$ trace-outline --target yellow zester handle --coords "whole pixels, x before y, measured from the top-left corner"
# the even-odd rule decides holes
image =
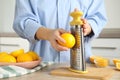
[[[73,19],[70,23],[71,26],[80,25],[84,24],[83,23],[81,19],[81,17],[83,14],[83,12],[79,11],[75,11],[73,12],[69,15],[73,17]]]

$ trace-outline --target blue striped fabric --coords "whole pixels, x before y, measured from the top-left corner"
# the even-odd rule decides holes
[[[21,75],[27,74],[40,70],[40,69],[45,67],[49,65],[52,65],[54,63],[52,62],[41,62],[43,63],[39,63],[41,64],[36,67],[32,69],[28,69],[21,67],[12,65],[4,66],[0,66],[0,78],[6,78],[18,76],[23,76]]]

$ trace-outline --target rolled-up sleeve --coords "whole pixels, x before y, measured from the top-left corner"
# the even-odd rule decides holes
[[[90,0],[92,1],[90,7],[89,6],[88,11],[86,17],[88,21],[92,28],[93,31],[94,32],[87,37],[93,37],[91,38],[90,39],[98,37],[100,33],[105,25],[107,21],[106,11],[105,8],[104,4],[104,0]]]
[[[34,37],[36,32],[41,25],[40,23],[40,19],[39,21],[36,11],[38,10],[34,10],[35,8],[35,6],[32,6],[30,5],[35,3],[31,3],[30,0],[16,0],[15,16],[14,19],[13,28],[17,34],[23,38],[27,39],[31,42],[34,42],[35,41]]]

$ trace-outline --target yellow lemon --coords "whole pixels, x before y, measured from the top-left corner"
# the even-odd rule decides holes
[[[92,63],[96,63],[94,64],[98,67],[104,67],[108,66],[109,62],[109,60],[108,59],[101,56],[90,56],[90,62]]]
[[[102,58],[101,56],[90,56],[90,62],[93,63],[94,63],[95,59]]]
[[[96,66],[99,67],[107,67],[109,63],[109,60],[104,58],[96,58],[95,61]]]
[[[116,62],[116,67],[119,71],[120,69],[120,62]]]
[[[115,66],[118,61],[120,64],[120,59],[113,59],[113,62]]]
[[[61,37],[66,41],[65,43],[58,41],[58,43],[62,46],[69,48],[72,48],[75,44],[75,38],[72,34],[68,33],[64,33],[60,35],[62,36]]]
[[[5,54],[7,55],[2,55],[0,58],[0,62],[11,62],[16,63],[16,61],[15,57],[11,56],[13,55]]]
[[[0,52],[0,56],[7,55],[9,54],[6,52]]]
[[[28,62],[33,61],[32,56],[28,54],[24,53],[25,54],[20,54],[17,58],[17,62]]]
[[[21,49],[13,51],[9,54],[11,55],[15,57],[15,58],[21,54],[25,53],[24,52],[24,49]]]
[[[32,56],[33,60],[33,61],[38,60],[39,60],[39,57],[37,53],[33,51],[29,51],[25,54],[28,54]]]

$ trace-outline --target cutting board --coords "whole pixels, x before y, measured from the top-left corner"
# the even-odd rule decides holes
[[[71,77],[84,78],[93,79],[106,80],[107,80],[112,77],[112,76],[114,72],[115,71],[109,68],[97,68],[93,67],[95,68],[89,67],[87,69],[88,73],[83,73],[85,74],[80,73],[76,73],[69,70],[68,67],[61,67],[56,69],[55,69],[50,72],[51,76],[52,75],[64,76]]]

